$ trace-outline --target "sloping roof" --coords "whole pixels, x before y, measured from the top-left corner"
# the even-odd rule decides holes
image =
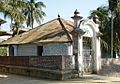
[[[11,33],[0,29],[0,36],[7,36],[5,35],[10,36],[13,35]]]
[[[19,32],[25,32],[29,30],[28,28],[19,28]]]
[[[12,36],[16,36],[17,34],[21,34],[29,30],[28,28],[18,28],[18,32],[16,28],[15,27],[12,31]],[[14,32],[13,33],[13,31],[14,31]]]
[[[44,43],[59,42],[69,42],[71,41],[65,31],[62,27],[58,18],[53,20],[52,20],[35,28],[30,30],[26,32],[11,38],[1,43],[1,45],[17,44],[21,44],[36,43]],[[73,30],[73,22],[66,20],[65,20],[61,18],[60,19],[62,22],[65,28],[69,35],[70,35],[71,38],[71,35],[68,33],[70,32]]]

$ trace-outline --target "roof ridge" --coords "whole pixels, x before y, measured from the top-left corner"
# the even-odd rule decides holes
[[[63,23],[62,24],[61,18],[58,17],[58,20],[62,28],[65,32],[72,43],[72,41],[71,36],[69,34]]]
[[[55,19],[48,21],[36,27],[35,28],[39,27],[49,23],[55,20],[57,20],[57,18],[55,18]],[[33,28],[33,29],[34,29],[34,28]]]

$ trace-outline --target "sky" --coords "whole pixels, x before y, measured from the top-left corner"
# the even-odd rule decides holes
[[[60,17],[68,20],[72,20],[71,17],[72,16],[74,15],[74,11],[77,9],[80,13],[81,16],[85,18],[89,16],[90,15],[90,11],[93,10],[94,10],[98,7],[103,5],[107,5],[108,1],[107,3],[108,0],[41,0],[46,6],[47,7],[42,10],[46,13],[46,16],[45,16],[43,21],[41,22],[44,23],[53,19],[57,18],[57,17],[59,13]],[[1,29],[9,31],[7,30],[10,30],[9,26],[10,24],[10,20],[6,19],[7,23],[3,24],[1,27]],[[3,18],[3,16],[4,15],[0,14],[0,18]],[[39,25],[35,24],[34,27],[38,26]],[[38,1],[40,0],[36,0]]]

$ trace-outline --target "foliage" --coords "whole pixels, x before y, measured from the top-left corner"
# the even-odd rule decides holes
[[[103,36],[101,37],[103,41],[107,43],[108,45],[108,49],[110,50],[111,45],[110,47],[111,41],[111,25],[110,27],[111,23],[111,19],[110,14],[111,16],[110,12],[114,12],[114,17],[115,17],[113,21],[114,25],[113,26],[114,30],[113,31],[113,38],[114,36],[113,41],[114,39],[113,44],[114,51],[116,51],[120,50],[120,30],[119,32],[120,28],[120,23],[119,25],[120,19],[120,0],[109,0],[109,6],[103,6],[99,7],[95,10],[92,10],[90,15],[92,18],[93,15],[97,15],[99,17],[100,25],[100,32],[104,33],[103,34]]]
[[[33,24],[35,19],[37,22],[41,22],[39,21],[44,18],[42,17],[46,15],[45,14],[42,10],[42,7],[46,7],[45,6],[43,2],[35,2],[35,0],[0,0],[0,12],[4,14],[4,18],[5,18],[7,17],[11,19],[11,25],[13,32],[17,30],[18,33],[18,29],[22,26],[25,21],[27,26],[32,26],[33,29]]]
[[[0,56],[7,56],[7,48],[5,47],[0,47]]]
[[[116,10],[118,2],[118,0],[108,0],[109,2],[109,10],[114,11]]]
[[[27,26],[31,26],[33,29],[33,24],[35,19],[36,21],[36,22],[40,23],[41,19],[43,19],[43,16],[45,16],[45,14],[42,10],[42,7],[46,7],[43,2],[35,2],[35,0],[30,0],[26,2],[25,2],[27,7],[24,9],[23,8],[23,12],[26,17],[26,22]]]
[[[92,17],[96,15],[99,17],[100,25],[99,29],[101,30],[99,31],[103,33],[101,34],[103,34],[101,38],[102,48],[109,49],[110,45],[109,47],[110,43],[110,29],[111,31],[110,26],[110,22],[109,11],[107,6],[101,6],[100,8],[99,6],[96,10],[92,10],[91,13],[90,17]]]
[[[24,19],[25,18],[24,14],[21,13],[21,11],[22,5],[19,3],[23,3],[19,0],[3,0],[1,3],[0,12],[2,12],[3,13],[5,18],[8,16],[10,18],[12,18],[10,19],[14,22],[22,22]]]

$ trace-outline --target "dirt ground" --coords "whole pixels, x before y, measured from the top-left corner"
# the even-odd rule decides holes
[[[61,81],[54,80],[44,79],[29,77],[23,76],[10,74],[6,75],[7,74],[0,74],[0,84],[120,84],[120,78],[112,77],[103,76],[95,75],[84,75],[84,76],[79,78],[69,79]]]

